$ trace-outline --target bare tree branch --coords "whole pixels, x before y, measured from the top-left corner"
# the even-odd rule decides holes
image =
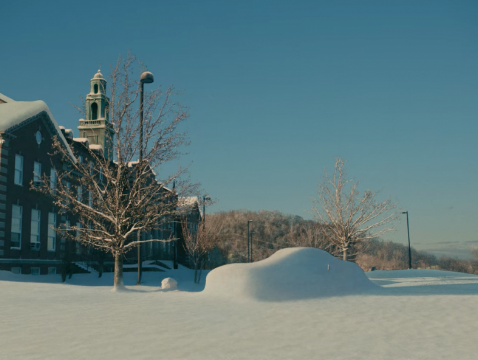
[[[133,55],[129,53],[126,58],[119,57],[109,76],[109,98],[106,105],[110,129],[106,131],[107,143],[111,144],[111,151],[70,140],[71,149],[75,157],[83,156],[84,162],[75,161],[58,139],[54,139],[54,156],[60,156],[64,165],[63,169],[57,169],[57,184],[52,188],[50,177],[43,176],[42,185],[33,187],[50,196],[63,213],[73,217],[77,224],[67,229],[63,226],[56,229],[60,236],[112,254],[115,258],[115,269],[122,269],[122,256],[138,244],[166,240],[162,239],[138,240],[135,235],[139,232],[147,233],[175,220],[188,209],[178,209],[178,197],[198,192],[198,184],[193,184],[185,178],[188,168],[179,168],[175,173],[159,179],[159,166],[179,157],[181,148],[189,143],[186,133],[179,131],[179,127],[188,117],[187,108],[172,100],[178,94],[171,85],[164,91],[159,87],[146,92],[144,104],[143,161],[138,163],[140,126],[139,120],[140,112],[138,100],[140,85],[135,69],[141,66]],[[122,286],[122,274],[115,274],[115,286]],[[83,113],[86,108],[84,104],[76,109]],[[167,187],[172,183],[178,184],[173,190]]]
[[[330,177],[326,172],[323,182],[318,185],[317,198],[313,198],[312,210],[321,229],[325,232],[331,247],[334,247],[342,253],[344,260],[354,257],[363,247],[366,242],[387,232],[394,230],[393,226],[386,226],[398,218],[398,214],[394,210],[397,206],[389,199],[377,203],[375,199],[378,192],[365,191],[361,198],[357,189],[359,182],[352,183],[353,179],[347,179],[343,159],[337,158],[335,164],[334,173]]]

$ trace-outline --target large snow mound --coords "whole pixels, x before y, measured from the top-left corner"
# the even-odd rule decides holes
[[[252,299],[266,301],[283,301],[356,294],[376,290],[380,288],[370,281],[358,265],[337,259],[326,252],[315,248],[286,248],[278,251],[267,259],[258,262],[247,264],[231,264],[219,267],[213,270],[207,275],[204,293],[219,296],[232,297],[238,299]]]

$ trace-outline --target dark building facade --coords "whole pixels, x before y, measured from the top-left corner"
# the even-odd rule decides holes
[[[52,152],[52,137],[56,134],[64,145],[68,147],[68,142],[57,125],[45,103],[41,101],[33,102],[6,102],[0,105],[0,174],[0,251],[0,269],[23,273],[55,273],[61,265],[61,258],[67,249],[66,242],[62,242],[48,227],[58,225],[61,219],[50,198],[30,188],[31,184],[40,181],[39,176],[45,174],[49,176],[54,169],[61,169],[63,165],[59,158],[48,154]]]
[[[67,150],[71,157],[70,161],[85,161],[88,155],[87,146],[90,150],[99,151],[112,161],[108,132],[112,132],[105,108],[106,98],[106,82],[99,71],[91,80],[91,89],[86,99],[87,107],[87,119],[80,119],[80,138],[74,138],[72,130],[58,126],[47,105],[42,101],[25,102],[14,101],[0,93],[0,269],[25,274],[54,274],[66,271],[64,266],[74,266],[73,272],[82,272],[82,261],[94,262],[90,250],[76,242],[68,241],[59,237],[51,227],[68,226],[75,224],[76,218],[70,214],[62,214],[54,205],[50,197],[32,188],[44,176],[50,177],[50,187],[56,187],[57,173],[67,166],[58,155],[52,155],[54,135]],[[184,262],[185,258],[180,240],[168,243],[149,243],[142,246],[143,260],[157,258]],[[169,222],[146,234],[142,234],[143,239],[169,239],[177,235],[178,226],[174,218]],[[127,254],[126,261],[137,262],[136,250]],[[174,191],[166,189],[174,199]]]

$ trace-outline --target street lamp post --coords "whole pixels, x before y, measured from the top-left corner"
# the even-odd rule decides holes
[[[151,72],[146,71],[141,74],[140,79],[140,118],[139,149],[139,154],[138,171],[142,168],[143,153],[143,114],[144,108],[143,110],[144,94],[144,83],[153,83],[154,77]],[[139,285],[141,282],[142,266],[141,255],[141,244],[139,243],[137,244],[138,266],[138,280],[136,285]],[[137,240],[141,242],[141,232],[139,229],[137,235]],[[139,188],[138,193],[139,195],[140,190]]]
[[[206,211],[206,201],[208,201],[212,199],[208,196],[205,196],[204,194],[203,199],[203,231],[205,231],[205,227]],[[209,260],[209,252],[207,252],[207,260]],[[204,265],[206,265],[206,261],[205,260]]]
[[[248,220],[247,223],[247,243],[248,253],[247,262],[249,262],[250,256],[250,245],[249,238],[250,240],[249,226],[250,222],[254,222],[252,220]]]
[[[411,252],[410,238],[409,227],[409,222],[408,211],[402,211],[402,214],[406,214],[407,218],[407,223],[408,241],[408,246],[409,264],[409,269],[412,269]]]
[[[205,229],[205,225],[206,209],[206,201],[208,201],[212,199],[208,196],[203,196],[203,230]]]
[[[253,260],[253,234],[256,232],[252,231],[251,230],[250,237],[250,261],[252,264]]]

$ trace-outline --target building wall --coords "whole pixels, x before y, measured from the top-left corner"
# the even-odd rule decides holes
[[[8,149],[2,148],[2,158],[7,160],[7,164],[1,167],[6,169],[6,195],[4,224],[5,240],[3,257],[8,258],[60,260],[60,246],[58,237],[56,242],[55,251],[49,251],[47,248],[48,212],[58,213],[58,209],[54,207],[50,198],[30,188],[34,170],[34,161],[38,161],[41,165],[42,174],[50,175],[50,169],[52,165],[61,169],[61,163],[57,157],[52,157],[48,154],[52,148],[51,136],[45,125],[45,113],[12,133],[18,137],[8,141]],[[12,204],[22,206],[21,249],[11,248]],[[40,210],[40,250],[32,250],[30,245],[31,223],[32,209]],[[22,185],[14,184],[15,168],[15,154],[23,155],[23,178]],[[39,146],[36,141],[35,134],[40,129],[43,139]],[[7,150],[8,155],[4,156],[5,150]],[[57,215],[57,223],[60,216]]]
[[[53,144],[52,137],[55,133],[46,113],[41,113],[24,122],[17,129],[8,131],[9,135],[3,133],[0,146],[0,270],[9,270],[20,267],[23,274],[29,274],[32,268],[39,268],[41,274],[47,274],[54,267],[57,273],[61,273],[66,261],[80,261],[93,260],[87,251],[87,247],[81,246],[81,255],[76,254],[77,243],[56,237],[55,250],[50,252],[47,247],[49,223],[48,216],[50,212],[56,213],[56,227],[68,220],[73,226],[77,220],[72,214],[59,214],[59,208],[54,206],[52,198],[33,189],[31,183],[34,177],[34,161],[40,162],[42,175],[49,177],[52,166],[60,172],[64,166],[59,155],[53,155]],[[22,206],[21,243],[20,249],[11,248],[12,205]],[[40,210],[40,246],[38,250],[32,249],[30,243],[32,209]],[[179,240],[176,244],[176,251],[173,244],[160,245],[168,259],[173,260],[176,255],[183,259],[184,250]],[[23,174],[22,185],[15,184],[15,154],[23,155]],[[89,161],[88,152],[83,145],[67,137],[68,142],[77,154],[82,154],[85,161]],[[178,225],[172,222],[170,226],[165,227],[156,234],[165,239],[178,230]],[[152,258],[152,246],[145,244],[142,251],[147,257]],[[127,254],[127,261],[136,262],[137,257],[135,248]],[[35,135],[39,129],[42,135],[42,141],[38,146]],[[73,178],[71,184],[72,189],[76,192],[76,185]],[[109,255],[106,260],[111,260]]]
[[[184,237],[180,221],[178,221],[177,226],[177,230],[179,239],[177,242],[177,252],[178,262],[186,266],[189,266],[189,261],[187,252],[184,247]],[[194,233],[197,229],[200,223],[201,218],[201,214],[199,210],[199,205],[196,203],[191,210],[185,217],[188,225],[190,227],[189,231]]]
[[[23,122],[21,127],[9,132],[14,136],[6,138],[1,148],[0,159],[0,246],[0,270],[9,270],[13,267],[22,267],[22,273],[30,273],[31,267],[40,267],[40,274],[47,274],[50,267],[55,267],[60,274],[67,255],[72,255],[68,260],[80,260],[75,253],[76,245],[56,235],[55,250],[48,250],[49,213],[56,213],[56,228],[68,218],[73,226],[77,219],[69,214],[61,214],[50,197],[34,189],[31,183],[34,177],[34,161],[39,162],[41,166],[41,174],[50,177],[50,171],[53,167],[59,171],[63,170],[63,163],[59,155],[53,155],[53,144],[52,137],[55,133],[45,112]],[[12,248],[11,238],[12,212],[13,205],[22,206],[21,243],[20,249]],[[32,212],[33,208],[40,211],[40,245],[38,250],[31,248]],[[15,154],[23,156],[23,174],[22,185],[15,184]],[[39,129],[43,137],[40,146],[37,142],[35,135]],[[75,187],[74,180],[70,186]]]
[[[7,206],[7,186],[8,176],[7,178],[8,170],[8,156],[9,152],[7,148],[7,143],[2,138],[0,145],[0,258],[5,257],[6,235]]]

